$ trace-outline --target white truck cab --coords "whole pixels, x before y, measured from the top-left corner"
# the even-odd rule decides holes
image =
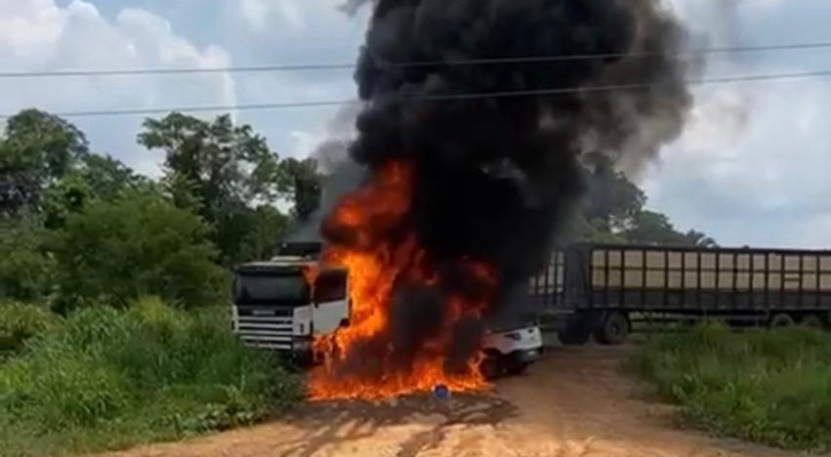
[[[232,328],[245,344],[254,347],[282,352],[304,365],[317,362],[311,344],[315,336],[330,334],[342,326],[348,326],[351,308],[348,292],[348,273],[346,269],[324,265],[318,262],[316,255],[320,249],[319,245],[308,243],[283,247],[281,255],[268,261],[246,263],[235,270],[232,312]],[[490,330],[486,332],[484,345],[487,358],[481,365],[484,376],[494,378],[507,374],[518,374],[541,357],[543,345],[540,329],[534,323]]]
[[[330,334],[341,326],[348,325],[351,305],[348,295],[348,274],[344,268],[321,265],[308,251],[314,252],[315,248],[305,245],[267,261],[246,263],[235,270],[232,312],[232,326],[237,335],[249,346],[285,352],[302,362],[311,362],[311,344],[315,335]]]

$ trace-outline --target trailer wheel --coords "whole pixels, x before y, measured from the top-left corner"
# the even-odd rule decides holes
[[[820,316],[815,314],[805,314],[800,320],[800,325],[813,329],[822,330],[826,328],[826,324]]]
[[[595,339],[602,344],[607,345],[619,345],[624,343],[627,339],[631,329],[630,322],[628,318],[625,314],[617,312],[607,314],[600,327],[595,330]]]
[[[793,318],[789,314],[783,313],[778,313],[773,316],[770,321],[769,326],[771,328],[780,328],[793,326],[795,323]]]

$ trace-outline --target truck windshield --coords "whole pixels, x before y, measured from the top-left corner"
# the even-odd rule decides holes
[[[310,289],[302,274],[291,275],[260,274],[246,274],[238,275],[236,279],[235,296],[235,302],[240,305],[270,304],[286,306],[299,306],[310,302]]]

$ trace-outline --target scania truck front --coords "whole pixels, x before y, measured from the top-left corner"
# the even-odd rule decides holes
[[[348,325],[350,306],[348,295],[348,277],[346,269],[322,265],[315,259],[315,246],[304,246],[287,251],[268,261],[248,263],[236,269],[234,283],[234,302],[232,308],[233,328],[244,343],[250,346],[284,352],[303,364],[313,362],[312,341],[315,335],[332,333],[340,326]]]

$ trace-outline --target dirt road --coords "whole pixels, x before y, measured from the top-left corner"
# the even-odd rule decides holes
[[[788,454],[730,441],[713,439],[694,432],[673,430],[667,408],[638,401],[633,384],[618,373],[618,367],[623,355],[621,350],[598,348],[554,349],[547,359],[535,366],[525,376],[501,381],[492,393],[484,396],[457,396],[448,401],[439,401],[428,397],[407,399],[384,405],[349,404],[331,405],[310,405],[278,422],[182,443],[146,447],[115,455],[119,457],[279,457],[346,456],[397,457],[487,457],[491,456],[622,457],[680,456],[687,457],[733,456],[738,457],[774,457]]]

